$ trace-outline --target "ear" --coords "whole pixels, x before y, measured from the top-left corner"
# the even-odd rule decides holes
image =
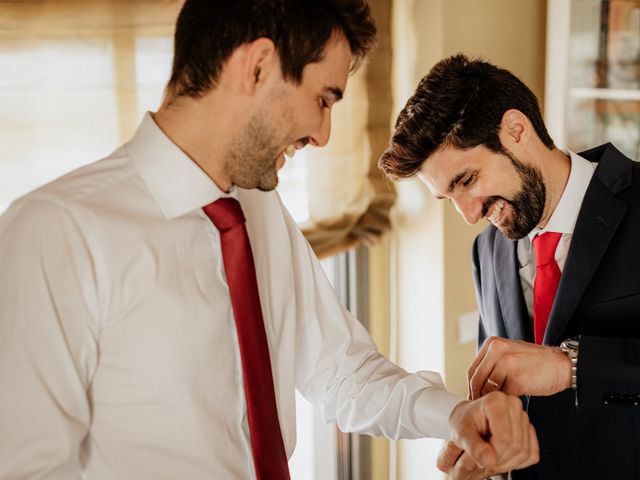
[[[264,84],[266,79],[275,72],[279,72],[280,67],[279,58],[274,44],[272,40],[267,38],[259,38],[245,45],[245,54],[243,58],[241,73],[241,80],[243,87],[247,93],[252,94],[262,85]]]
[[[500,125],[500,134],[499,134],[501,142],[506,148],[511,149],[516,146],[521,146],[528,141],[531,133],[532,126],[527,117],[523,113],[516,109],[508,109],[503,115]]]

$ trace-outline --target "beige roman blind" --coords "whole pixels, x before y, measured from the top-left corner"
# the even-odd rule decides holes
[[[107,155],[130,137],[146,110],[157,110],[171,66],[173,25],[183,0],[47,0],[20,2],[0,0],[0,143],[4,146],[0,159],[0,213],[20,195],[68,171]],[[389,211],[396,194],[383,180],[375,164],[388,139],[391,110],[391,53],[389,37],[390,0],[373,0],[371,4],[380,32],[377,49],[370,62],[351,77],[344,100],[336,105],[333,115],[332,138],[326,148],[307,147],[290,160],[281,172],[279,190],[285,202],[319,256],[327,256],[358,244],[375,242],[389,226]]]

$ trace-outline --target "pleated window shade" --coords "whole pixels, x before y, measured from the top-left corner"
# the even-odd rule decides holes
[[[20,2],[0,0],[0,143],[3,147],[0,157],[0,212],[19,196],[72,169],[103,157],[129,139],[145,112],[159,107],[171,64],[173,27],[183,0],[130,1],[82,0],[48,0]],[[377,159],[388,141],[391,112],[389,21],[391,6],[389,0],[370,1],[380,30],[379,45],[371,61],[350,78],[344,100],[333,107],[331,140],[326,148],[307,147],[290,160],[282,171],[278,191],[319,256],[328,256],[362,242],[375,242],[389,226],[389,211],[396,194],[376,169]]]

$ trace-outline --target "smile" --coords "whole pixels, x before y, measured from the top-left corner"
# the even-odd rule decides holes
[[[296,152],[296,148],[294,144],[291,144],[285,148],[284,153],[288,158],[293,158]]]
[[[502,211],[506,204],[505,200],[498,200],[493,204],[491,209],[489,213],[486,217],[491,223],[494,223],[499,217],[502,212]]]

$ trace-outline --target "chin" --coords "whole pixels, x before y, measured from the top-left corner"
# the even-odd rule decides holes
[[[530,228],[523,226],[519,226],[523,228],[518,228],[514,225],[501,225],[503,226],[497,227],[503,235],[507,238],[511,240],[519,240],[527,236],[535,227],[535,225]]]
[[[501,233],[507,238],[507,239],[516,241],[521,239],[525,237],[527,234],[521,234],[508,230],[506,231],[500,228]]]
[[[251,178],[246,178],[249,176],[240,176],[232,177],[232,181],[234,185],[240,188],[248,190],[255,189],[266,192],[274,190],[278,184],[278,176],[275,169],[270,172],[259,177],[255,176],[251,176]]]
[[[273,190],[278,186],[279,180],[277,174],[274,173],[273,177],[268,179],[262,179],[257,186],[254,187],[258,189],[259,190],[264,192],[268,192]]]
[[[277,181],[276,184],[272,186],[268,186],[260,185],[255,188],[259,190],[260,191],[265,192],[269,192],[274,190],[277,186]]]

